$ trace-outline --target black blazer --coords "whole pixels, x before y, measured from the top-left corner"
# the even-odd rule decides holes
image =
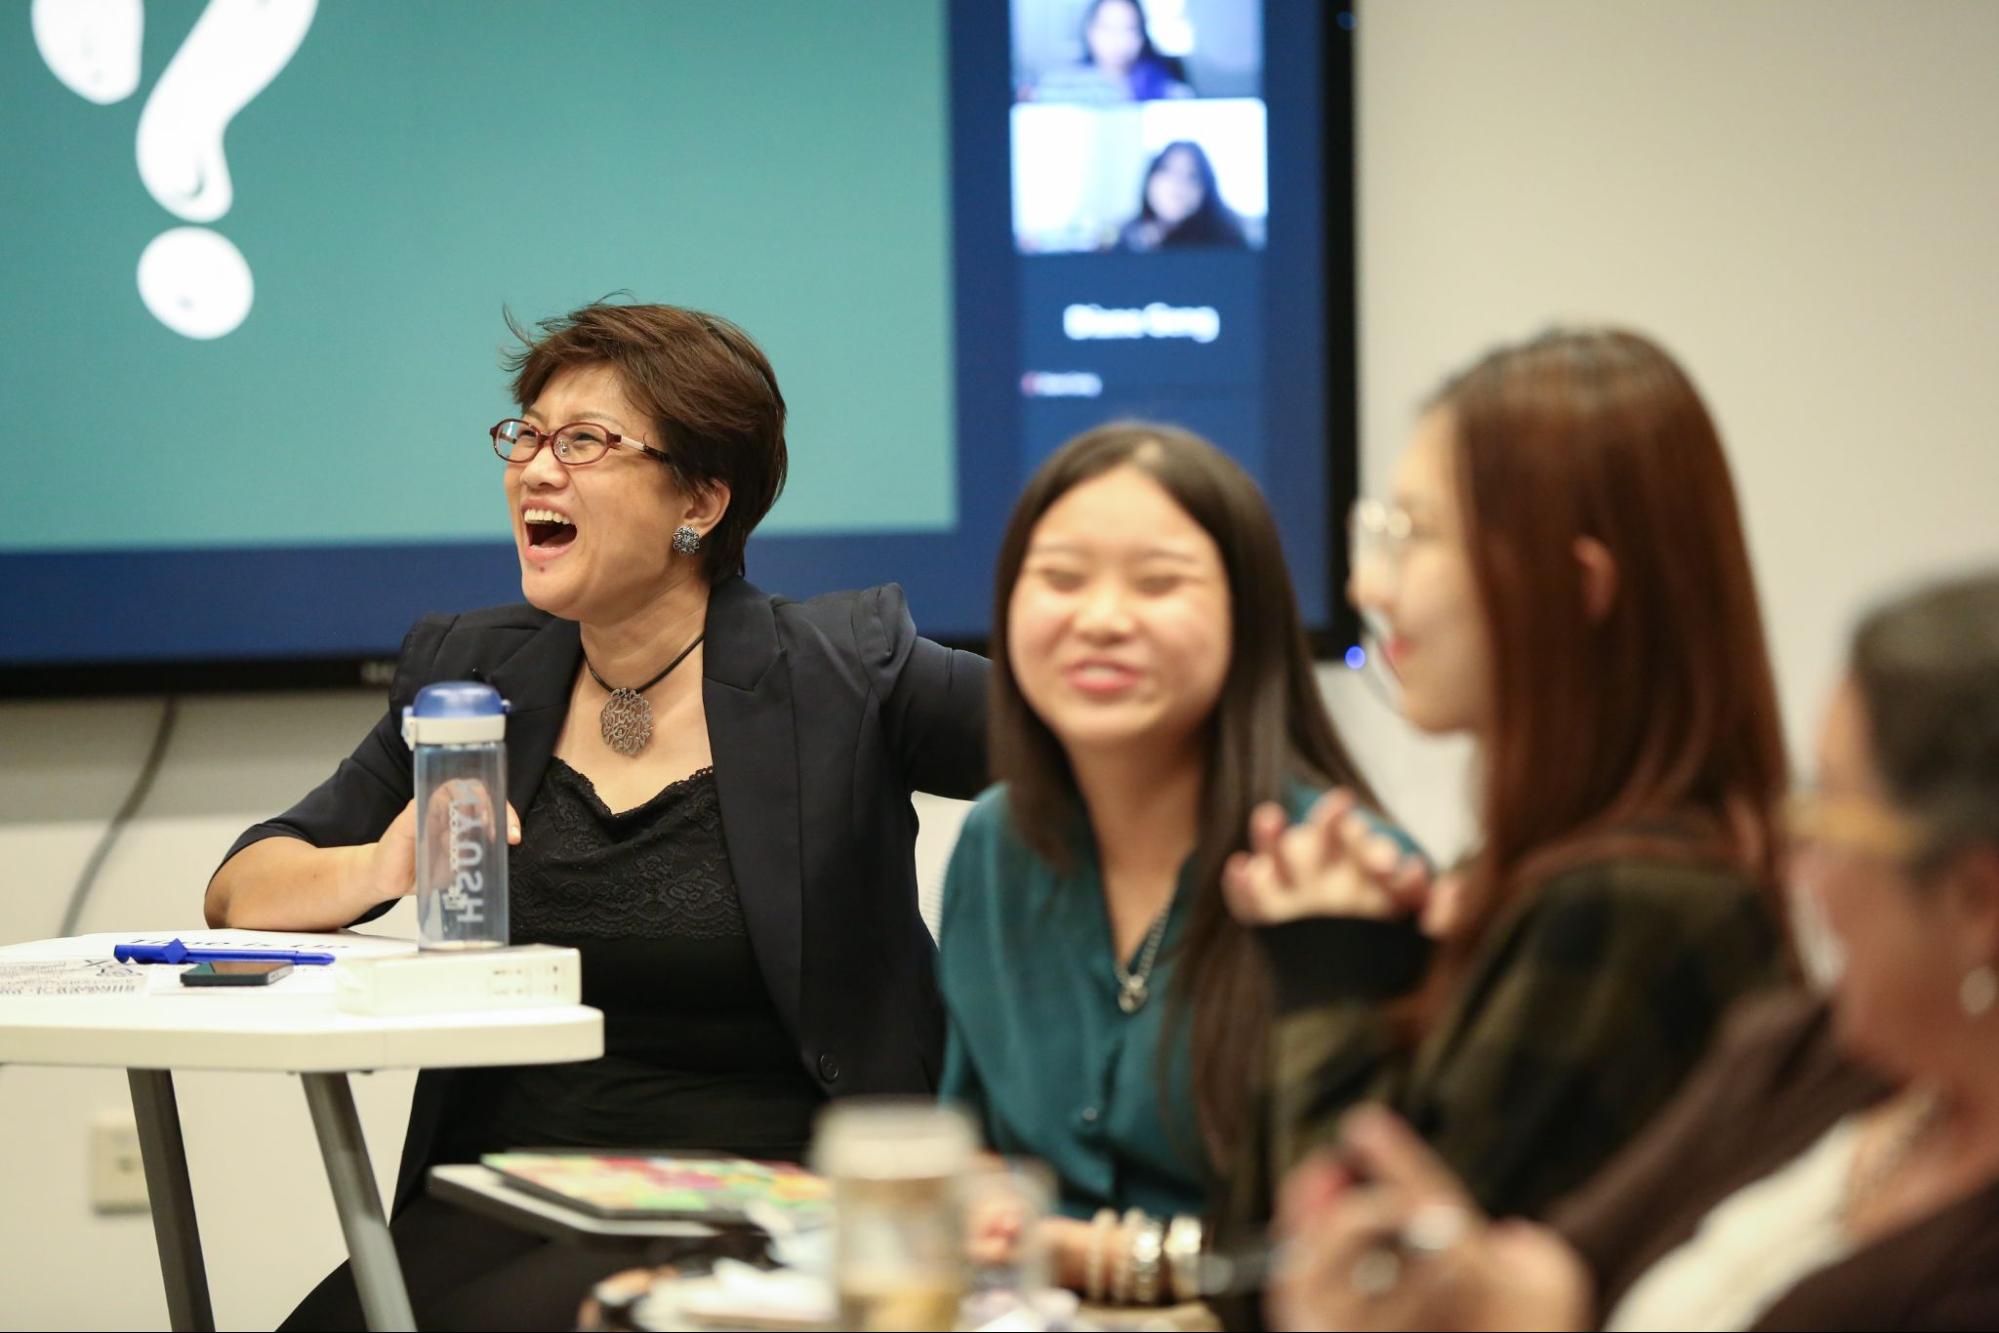
[[[892,585],[795,602],[769,596],[734,577],[713,588],[706,623],[703,696],[725,838],[751,943],[770,994],[809,1074],[828,1095],[930,1092],[941,1068],[943,1023],[933,975],[933,945],[918,912],[913,848],[917,827],[912,790],[968,799],[985,785],[986,660],[917,637],[900,588]],[[506,733],[509,799],[524,813],[533,802],[564,720],[581,655],[578,625],[519,605],[420,620],[404,642],[386,716],[328,779],[285,814],[245,831],[229,854],[268,836],[293,836],[322,847],[374,842],[413,796],[412,757],[400,734],[401,712],[422,685],[446,679],[482,679],[511,704]],[[396,1193],[397,1209],[420,1191],[450,1088],[449,1071],[426,1071],[419,1080]]]

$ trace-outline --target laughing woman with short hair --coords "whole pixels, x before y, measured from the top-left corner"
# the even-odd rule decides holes
[[[472,678],[488,681],[512,704],[506,733],[512,807],[521,811],[510,867],[513,938],[576,946],[584,959],[583,999],[606,1013],[606,1055],[584,1063],[421,1075],[394,1204],[419,1318],[506,1328],[572,1318],[581,1281],[549,1278],[560,1249],[418,1198],[428,1166],[515,1146],[710,1148],[761,1157],[798,1157],[825,1098],[858,1093],[926,1093],[935,1086],[943,1049],[930,939],[917,909],[911,791],[970,797],[983,785],[985,661],[920,638],[894,585],[794,602],[764,593],[742,577],[745,541],[776,499],[786,475],[785,405],[768,360],[746,333],[722,318],[667,305],[595,305],[544,325],[513,361],[516,415],[493,426],[526,604],[422,619],[406,639],[385,718],[328,780],[284,814],[246,831],[209,884],[211,924],[287,930],[333,929],[378,915],[412,887],[412,759],[397,730],[401,708],[430,681]],[[342,1269],[294,1317],[294,1326],[356,1326],[353,1288]]]

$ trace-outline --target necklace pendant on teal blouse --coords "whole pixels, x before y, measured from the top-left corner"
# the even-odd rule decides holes
[[[1133,1015],[1145,1005],[1149,995],[1149,979],[1154,967],[1171,912],[1171,901],[1158,915],[1147,933],[1136,967],[1129,971],[1114,960],[1113,970],[1120,987],[1118,998],[1119,1007],[1124,1014]]]

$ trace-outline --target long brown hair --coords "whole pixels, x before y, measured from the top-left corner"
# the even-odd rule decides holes
[[[1637,334],[1615,330],[1557,330],[1490,354],[1443,386],[1430,405],[1449,414],[1469,555],[1492,646],[1492,725],[1485,739],[1483,847],[1470,868],[1471,904],[1482,921],[1554,872],[1582,860],[1629,853],[1701,860],[1736,868],[1776,890],[1775,814],[1787,781],[1779,716],[1751,568],[1731,477],[1713,421],[1689,378],[1661,348]],[[1587,606],[1576,550],[1580,538],[1600,543],[1614,561],[1614,591],[1607,609]]]
[[[1259,802],[1281,800],[1291,782],[1360,787],[1359,775],[1325,712],[1275,524],[1255,483],[1233,461],[1200,437],[1172,426],[1119,421],[1092,430],[1066,443],[1031,477],[1008,522],[997,563],[992,637],[991,753],[994,777],[1006,783],[1009,812],[1022,840],[1048,864],[1069,869],[1087,816],[1066,755],[1058,739],[1023,697],[1010,665],[1008,611],[1033,531],[1048,508],[1072,488],[1117,467],[1133,466],[1158,483],[1219,547],[1231,601],[1233,634],[1228,671],[1208,731],[1208,753],[1193,861],[1195,897],[1179,953],[1171,1003],[1190,1010],[1191,1070],[1197,1121],[1211,1164],[1226,1164],[1242,1137],[1265,1046],[1270,1007],[1267,983],[1248,931],[1230,916],[1221,895],[1220,873],[1227,856],[1245,846],[1249,813]]]

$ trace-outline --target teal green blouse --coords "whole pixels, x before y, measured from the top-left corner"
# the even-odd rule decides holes
[[[1086,841],[1074,869],[1060,874],[1021,842],[1010,819],[1003,785],[985,791],[967,817],[946,874],[937,968],[949,1025],[941,1097],[964,1104],[979,1118],[993,1151],[1042,1158],[1058,1176],[1061,1212],[1084,1218],[1100,1207],[1140,1208],[1156,1216],[1201,1212],[1207,1201],[1207,1181],[1192,1097],[1186,1010],[1171,998],[1177,950],[1193,895],[1183,866],[1144,1005],[1129,1016],[1120,1009],[1109,920],[1094,845]],[[1302,811],[1312,794],[1303,791],[1293,805]]]

